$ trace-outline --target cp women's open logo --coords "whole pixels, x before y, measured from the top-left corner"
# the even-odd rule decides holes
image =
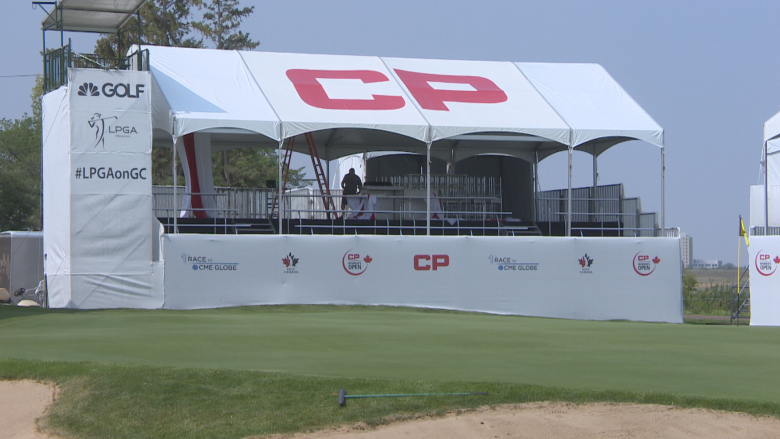
[[[759,274],[766,276],[770,276],[774,274],[777,269],[778,264],[780,264],[780,256],[774,256],[774,259],[770,254],[764,253],[762,249],[756,256],[755,263],[756,268]]]
[[[657,266],[661,262],[660,258],[656,256],[652,258],[648,255],[644,254],[640,251],[634,256],[633,261],[633,265],[634,271],[638,274],[642,276],[648,276],[654,272]]]
[[[361,275],[366,271],[368,266],[373,260],[369,255],[362,257],[359,253],[353,252],[351,248],[344,255],[342,259],[342,265],[345,271],[349,274],[355,276]]]

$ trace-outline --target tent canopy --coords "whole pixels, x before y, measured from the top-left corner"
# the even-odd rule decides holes
[[[663,148],[663,130],[645,113],[602,67],[596,64],[562,64],[440,60],[211,50],[144,46],[150,50],[150,68],[153,78],[153,124],[156,140],[171,144],[171,138],[195,132],[210,132],[214,150],[243,147],[277,147],[281,141],[308,132],[312,133],[322,158],[331,160],[361,151],[398,151],[420,153],[431,143],[431,154],[449,161],[480,154],[505,154],[529,160],[540,159],[570,147],[597,155],[616,144],[628,140],[643,140]],[[296,151],[305,152],[305,142],[297,142]]]
[[[764,126],[764,142],[768,141],[780,136],[780,111],[763,124]]]
[[[146,0],[61,0],[47,17],[42,21],[42,30],[56,30],[90,32],[107,33],[115,33],[136,11]]]

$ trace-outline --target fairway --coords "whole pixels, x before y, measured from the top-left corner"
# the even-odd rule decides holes
[[[599,389],[638,392],[666,392],[674,394],[780,403],[780,386],[776,377],[780,356],[780,328],[576,321],[381,307],[287,306],[187,311],[165,311],[119,310],[83,311],[26,309],[0,306],[0,358],[140,364],[144,365],[286,372],[292,374],[325,377],[506,382],[580,389]]]

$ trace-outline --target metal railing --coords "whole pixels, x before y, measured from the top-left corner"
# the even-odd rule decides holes
[[[507,235],[522,234],[532,229],[534,234],[541,234],[535,222],[526,223],[514,222],[508,217],[512,214],[503,212],[501,198],[486,196],[438,196],[432,198],[436,204],[431,211],[433,218],[450,222],[433,228],[460,230],[465,227],[488,229],[502,228]],[[237,188],[217,187],[213,193],[200,193],[209,208],[189,208],[190,211],[202,210],[211,212],[209,217],[222,219],[265,220],[279,221],[270,217],[271,207],[277,189],[257,188]],[[660,229],[655,222],[655,214],[643,214],[600,212],[596,213],[579,213],[580,217],[594,217],[602,221],[583,221],[588,224],[576,224],[572,229],[574,236],[679,237],[679,228]],[[352,227],[352,229],[369,228],[381,228],[382,221],[387,228],[416,229],[426,222],[426,197],[412,190],[413,194],[399,195],[371,195],[379,201],[371,211],[376,221],[369,225]],[[328,220],[328,224],[306,226],[306,229],[345,227],[343,219],[334,220],[323,204],[323,196],[318,189],[302,188],[285,192],[281,209],[283,221]],[[153,206],[156,216],[170,218],[181,212],[186,193],[183,187],[177,188],[178,206],[173,207],[173,188],[169,186],[153,186]],[[331,190],[334,206],[341,206],[342,190]],[[335,217],[354,216],[356,212],[338,209],[334,211]],[[565,212],[552,212],[565,221]],[[235,222],[225,222],[222,227],[234,227]],[[297,226],[288,226],[288,232],[293,233]],[[637,219],[636,223],[629,223],[625,218]],[[403,221],[412,221],[411,225],[405,225]],[[617,221],[603,221],[611,218]]]
[[[765,233],[765,226],[750,226],[750,236],[776,236],[780,235],[780,227],[776,227],[770,226],[768,228],[768,233]]]
[[[595,232],[608,233],[628,237],[679,237],[679,229],[660,229],[657,222],[657,214],[642,212],[640,198],[625,198],[622,183],[604,186],[573,188],[571,192],[571,223],[591,223],[586,227],[572,227],[572,235],[577,236]],[[568,219],[568,189],[558,189],[536,193],[536,222],[541,223],[566,223]]]
[[[60,48],[49,50],[44,53],[44,91],[47,92],[55,89],[67,83],[67,68],[90,68],[108,70],[114,69],[119,70],[130,70],[149,71],[149,51],[146,49],[138,51],[126,57],[116,58],[101,57],[95,54],[84,54],[72,52],[70,40],[67,45]]]
[[[203,198],[209,197],[213,200],[215,216],[220,218],[268,219],[270,210],[270,206],[276,190],[264,188],[238,188],[216,187],[214,193],[200,193]],[[185,195],[193,195],[186,192],[184,187],[177,187],[177,207],[173,206],[173,186],[153,186],[153,208],[157,216],[173,217],[177,211],[182,211]]]

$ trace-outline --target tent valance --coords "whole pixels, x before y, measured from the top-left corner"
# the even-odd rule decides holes
[[[571,147],[597,155],[618,142],[637,139],[664,147],[663,131],[599,65],[463,61],[211,50],[144,46],[150,51],[150,68],[153,78],[153,124],[158,140],[200,131],[212,133],[212,148],[219,149],[248,146],[277,147],[282,140],[308,132],[313,132],[324,158],[333,159],[360,151],[420,151],[421,146],[432,144],[431,154],[460,158],[476,154],[493,153],[540,158]]]

